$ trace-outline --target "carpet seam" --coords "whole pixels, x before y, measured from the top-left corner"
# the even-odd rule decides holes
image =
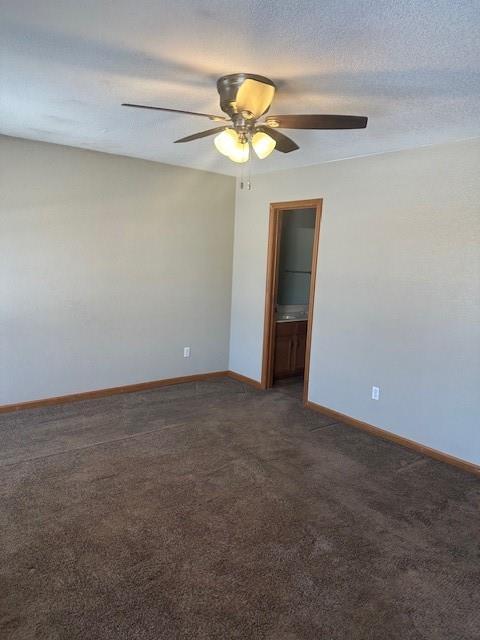
[[[313,432],[324,429],[330,427],[338,425],[343,425],[343,423],[339,421],[335,421],[326,425],[320,425],[311,429],[309,429],[309,432]]]
[[[111,440],[107,440],[73,448],[47,454],[40,456],[18,460],[12,462],[8,462],[4,464],[0,463],[0,469],[18,464],[39,460],[72,452],[74,452],[122,441],[151,434],[157,432],[180,426],[184,426],[188,423],[183,422],[167,425],[151,430],[116,438]]]

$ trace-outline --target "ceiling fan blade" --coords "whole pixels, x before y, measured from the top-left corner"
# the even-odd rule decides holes
[[[134,104],[128,103],[122,103],[121,106],[137,108],[153,110],[176,113],[191,115],[197,116],[206,117],[213,121],[227,121],[227,118],[220,116],[215,115],[183,110],[159,107],[147,105]]]
[[[283,153],[288,153],[293,151],[299,149],[299,146],[291,139],[282,133],[277,130],[266,125],[261,125],[256,127],[256,130],[261,131],[267,134],[276,141],[275,149]]]
[[[268,116],[266,124],[273,127],[297,129],[314,129],[321,130],[366,128],[368,117],[341,115],[329,115],[305,114],[303,115],[290,115]]]
[[[237,92],[236,101],[236,109],[239,114],[245,111],[250,112],[255,120],[262,115],[268,110],[272,102],[275,92],[275,87],[269,84],[252,79],[247,78],[241,85]]]
[[[225,126],[221,126],[194,134],[188,136],[174,141],[176,143],[183,143],[193,141],[205,137],[210,136],[225,130]]]

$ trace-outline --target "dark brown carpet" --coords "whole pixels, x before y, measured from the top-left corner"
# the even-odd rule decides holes
[[[215,639],[322,640],[477,640],[480,636],[480,481],[472,476],[306,410],[297,397],[279,390],[263,394],[230,380],[219,380],[5,415],[0,418],[0,496],[1,500],[0,631],[1,640],[134,640]]]

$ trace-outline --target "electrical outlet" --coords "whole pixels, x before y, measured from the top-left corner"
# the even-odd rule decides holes
[[[372,400],[379,400],[380,392],[380,388],[376,386],[372,386],[372,391],[371,396]]]
[[[190,347],[184,347],[184,358],[189,358],[190,356]]]

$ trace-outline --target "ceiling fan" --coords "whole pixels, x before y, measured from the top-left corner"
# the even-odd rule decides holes
[[[255,74],[237,73],[220,77],[217,82],[217,89],[220,96],[220,108],[229,117],[146,105],[123,103],[122,106],[171,112],[204,117],[216,122],[225,123],[220,126],[187,136],[174,142],[183,143],[217,134],[214,140],[215,146],[219,152],[229,157],[232,161],[240,163],[248,161],[250,154],[250,143],[259,159],[265,158],[275,149],[283,153],[288,153],[300,148],[293,140],[277,129],[308,129],[321,130],[366,128],[368,117],[341,115],[321,115],[315,114],[266,116],[274,97],[276,86],[272,80]],[[266,117],[261,121],[262,116]]]

